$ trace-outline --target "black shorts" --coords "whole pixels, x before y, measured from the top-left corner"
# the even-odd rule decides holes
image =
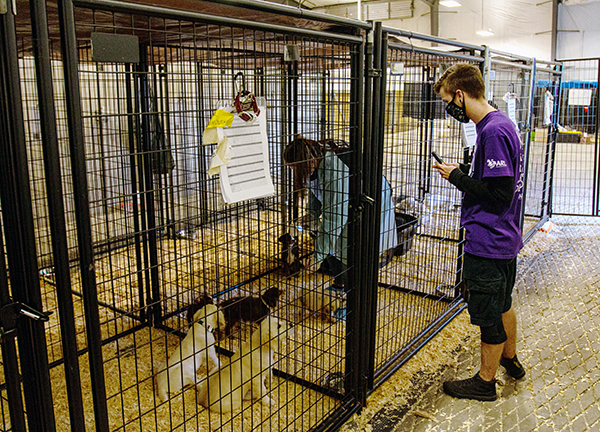
[[[502,314],[510,310],[512,303],[512,293],[516,279],[517,259],[497,259],[485,258],[465,253],[463,267],[463,277],[467,290],[467,303],[472,325],[490,326],[502,321]]]

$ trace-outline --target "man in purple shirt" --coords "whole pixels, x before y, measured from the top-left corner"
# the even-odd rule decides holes
[[[464,380],[444,382],[444,391],[451,396],[486,401],[497,400],[495,376],[498,366],[502,365],[510,376],[520,380],[526,373],[516,356],[516,316],[512,306],[512,295],[516,274],[516,257],[522,247],[521,216],[523,185],[523,150],[515,125],[505,114],[488,104],[484,96],[484,83],[479,68],[468,64],[457,64],[447,70],[436,83],[434,89],[447,104],[447,113],[465,124],[471,120],[476,124],[477,134],[476,146],[471,165],[452,163],[434,163],[434,168],[447,180],[463,192],[461,223],[465,229],[463,276],[467,290],[467,302],[472,324],[479,326],[481,331],[481,368],[475,376]]]

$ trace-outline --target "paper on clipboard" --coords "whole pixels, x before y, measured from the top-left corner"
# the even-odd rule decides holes
[[[507,114],[510,120],[518,127],[518,123],[516,117],[516,106],[517,98],[516,94],[511,92],[507,92],[504,96],[503,99],[507,104]]]
[[[226,138],[231,152],[231,158],[220,168],[220,180],[221,190],[224,200],[229,204],[245,200],[273,195],[275,191],[270,172],[267,134],[266,127],[267,106],[265,98],[256,98],[261,112],[253,123],[247,123],[236,115],[231,126],[217,128],[219,142]]]
[[[472,120],[467,123],[461,123],[461,135],[464,148],[475,146],[477,137],[477,133],[475,124]]]

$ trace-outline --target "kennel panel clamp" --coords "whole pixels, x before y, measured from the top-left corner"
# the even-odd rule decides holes
[[[463,234],[460,225],[460,192],[432,170],[432,149],[447,161],[463,162],[466,156],[460,125],[446,114],[443,102],[433,90],[434,83],[448,67],[458,62],[464,62],[479,65],[483,63],[484,47],[467,45],[431,36],[384,27],[381,69],[384,80],[384,93],[380,99],[382,116],[380,145],[382,158],[378,160],[381,171],[392,187],[398,244],[394,251],[379,262],[377,297],[372,306],[372,316],[376,318],[372,367],[372,378],[374,387],[379,385],[464,307],[459,289]],[[450,52],[429,48],[429,42],[460,48],[466,54]]]
[[[60,324],[69,323],[74,334],[61,333],[54,313],[45,335],[49,345],[50,373],[54,421],[59,431],[79,423],[71,415],[79,409],[83,428],[97,431],[202,429],[320,430],[337,425],[359,408],[353,393],[357,377],[355,340],[346,341],[354,318],[353,292],[347,293],[348,320],[328,322],[309,312],[296,326],[304,330],[276,346],[274,376],[269,393],[278,405],[268,409],[251,402],[232,415],[214,414],[198,405],[194,387],[172,395],[164,404],[156,399],[155,378],[161,366],[174,351],[189,328],[184,315],[189,304],[204,293],[218,303],[234,295],[255,295],[274,285],[286,291],[272,315],[294,322],[299,312],[294,300],[306,291],[324,292],[331,278],[318,274],[296,276],[280,274],[281,247],[277,239],[289,229],[292,216],[290,174],[281,161],[281,150],[297,132],[318,139],[329,137],[349,141],[355,160],[359,160],[362,71],[366,23],[299,12],[274,5],[269,11],[224,7],[231,14],[207,15],[224,10],[213,2],[195,2],[193,11],[106,0],[65,2],[48,7],[48,29],[63,46],[50,44],[55,82],[55,118],[44,118],[48,111],[27,108],[30,132],[24,140],[29,146],[35,195],[45,198],[40,183],[59,174],[64,185],[67,251],[53,255],[48,247],[40,249],[44,259],[32,269],[43,288],[44,301],[56,311],[65,272],[73,278],[67,285],[75,309],[72,317],[60,310]],[[207,175],[213,147],[203,145],[201,135],[219,101],[235,97],[234,76],[242,71],[249,89],[268,103],[267,131],[268,163],[275,195],[228,204],[222,198],[218,177]],[[42,170],[35,125],[58,124],[59,156],[63,169]],[[218,342],[217,352],[224,362],[253,327],[244,323],[228,338]],[[63,350],[71,341],[82,360],[80,385],[63,375],[62,366],[72,359]],[[48,225],[46,209],[35,206],[36,239]],[[34,42],[26,30],[20,30],[22,57],[27,57]],[[312,239],[300,234],[299,245],[303,259],[312,252]],[[30,78],[25,101],[39,101]],[[33,78],[31,61],[20,62],[22,74]],[[61,396],[78,389],[83,399],[77,408],[75,399]],[[27,30],[27,13],[15,16]],[[290,45],[298,50],[298,60],[289,58]],[[50,239],[54,245],[60,240],[53,228]],[[26,420],[34,421],[33,409]],[[359,185],[356,172],[351,180]]]

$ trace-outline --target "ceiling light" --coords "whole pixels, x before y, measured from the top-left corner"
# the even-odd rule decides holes
[[[441,5],[447,7],[458,7],[463,6],[458,1],[454,0],[440,0],[439,3]]]
[[[485,30],[487,29],[483,29],[478,31],[475,33],[481,36],[487,37],[488,36],[493,36],[494,34],[494,33],[491,29]]]

